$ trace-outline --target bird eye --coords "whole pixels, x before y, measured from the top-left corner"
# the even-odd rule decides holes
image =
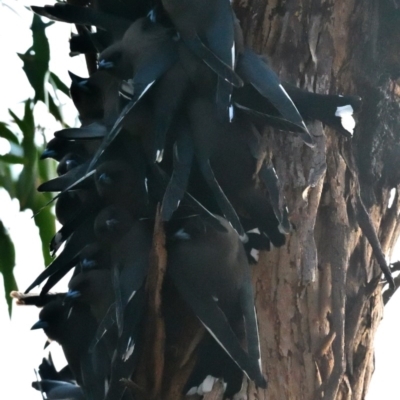
[[[97,262],[95,260],[86,258],[82,260],[80,264],[81,264],[82,269],[88,269],[95,268],[97,266]]]
[[[98,179],[100,183],[107,185],[111,185],[113,184],[113,180],[110,175],[106,173],[102,173],[99,177]]]

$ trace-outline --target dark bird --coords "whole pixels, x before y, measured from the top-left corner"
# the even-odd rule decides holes
[[[257,168],[257,160],[253,155],[248,143],[247,136],[241,132],[250,132],[255,128],[245,119],[237,117],[230,123],[219,120],[216,109],[211,101],[197,97],[190,104],[188,112],[197,163],[202,176],[212,190],[213,196],[225,217],[229,220],[241,236],[245,237],[244,230],[241,226],[243,219],[237,223],[230,209],[238,210],[254,223],[247,230],[258,227],[260,231],[265,232],[276,246],[281,246],[285,241],[284,237],[278,230],[279,223],[275,216],[269,198],[254,178]],[[207,207],[213,211],[214,209],[208,205],[208,200],[199,184],[197,175],[189,186],[189,192]],[[229,202],[230,208],[226,208],[225,198]]]
[[[87,78],[82,78],[70,72],[71,82],[70,93],[75,106],[78,110],[81,122],[85,126],[94,122],[108,124],[112,124],[117,117],[119,112],[119,91],[120,81],[106,72],[99,69]]]
[[[86,246],[79,256],[80,260],[76,267],[75,273],[68,285],[70,291],[66,294],[66,298],[73,304],[83,304],[90,307],[90,311],[97,321],[98,326],[95,337],[92,340],[89,352],[96,354],[98,359],[101,357],[105,363],[110,367],[118,342],[117,328],[115,324],[115,296],[111,270],[110,252],[103,248],[96,242]],[[107,376],[111,373],[107,370]]]
[[[72,297],[76,297],[78,301],[89,305],[92,314],[99,324],[103,320],[112,304],[114,303],[115,299],[114,291],[112,283],[112,277],[109,263],[104,262],[105,259],[109,259],[109,255],[103,251],[102,253],[97,245],[88,245],[80,255],[80,260],[81,272],[75,275],[70,281],[68,285],[70,291],[68,295]]]
[[[92,217],[85,220],[76,230],[71,236],[61,253],[57,257],[34,281],[27,289],[25,292],[26,294],[36,286],[39,285],[47,279],[48,280],[42,289],[41,294],[45,294],[76,265],[79,259],[78,257],[80,252],[81,252],[88,242],[94,242],[95,240],[93,228],[94,222],[94,218]]]
[[[66,154],[59,162],[59,163],[57,167],[57,173],[60,177],[60,175],[64,175],[85,162],[85,158],[76,153],[71,152],[71,153]]]
[[[69,217],[51,241],[50,249],[55,252],[64,241],[68,239],[86,219],[95,217],[102,207],[113,204],[132,210],[136,216],[141,217],[147,214],[149,205],[146,181],[146,166],[145,157],[142,153],[140,145],[135,146],[135,138],[132,138],[124,149],[123,134],[112,145],[102,156],[100,161],[106,160],[99,164],[96,169],[87,174],[87,163],[82,164],[64,175],[41,185],[38,190],[54,190],[61,191],[59,196],[63,196],[72,190],[78,195],[81,206],[73,210],[67,202],[64,216]],[[131,162],[117,161],[118,157],[125,158]]]
[[[117,321],[120,335],[123,329],[124,310],[143,284],[148,270],[149,256],[152,240],[152,225],[151,220],[146,219],[140,220],[135,220],[127,210],[114,206],[109,206],[101,211],[101,213],[97,216],[94,227],[96,235],[100,241],[110,246],[111,256],[112,273],[116,298],[116,309]]]
[[[62,138],[57,138],[57,137],[50,140],[47,144],[45,149],[40,158],[42,159],[51,158],[59,162],[65,155],[69,153],[73,153],[81,155],[85,155],[88,153],[82,143],[78,143],[73,141],[66,140]]]
[[[176,42],[173,31],[149,20],[148,18],[141,18],[134,22],[126,32],[122,40],[109,47],[100,55],[99,68],[108,70],[123,80],[133,79],[134,93],[132,98],[124,108],[115,123],[113,127],[104,139],[92,161],[93,167],[102,153],[109,145],[119,133],[122,127],[124,119],[136,104],[150,88],[177,60]],[[156,159],[161,155],[162,149],[155,149]]]
[[[63,381],[44,379],[37,382],[32,382],[32,387],[39,391],[46,394],[46,398],[50,400],[85,400],[84,394],[81,388],[77,385]]]
[[[352,115],[360,109],[361,103],[361,99],[357,96],[323,95],[306,91],[288,83],[282,83],[283,88],[292,100],[302,118],[307,121],[314,120],[318,120],[331,127],[347,137],[351,137],[355,126],[355,122]],[[284,119],[273,103],[269,99],[265,97],[252,86],[248,84],[241,88],[233,91],[232,100],[236,107],[250,114],[255,119],[278,129],[301,133],[302,128],[286,119]]]
[[[259,387],[266,388],[266,382],[261,371],[258,330],[254,304],[254,298],[249,267],[243,246],[237,234],[226,220],[220,219],[221,224],[225,227],[226,232],[215,231],[205,220],[198,217],[192,217],[184,221],[180,229],[170,233],[167,247],[168,255],[167,272],[183,299],[190,307],[211,335],[231,358],[250,379],[254,380]],[[243,332],[243,320],[246,339],[247,352],[243,349],[240,343],[241,339],[239,332]]]
[[[31,329],[43,329],[50,340],[54,340],[61,345],[69,366],[78,385],[82,387],[90,399],[102,398],[95,395],[102,396],[101,392],[105,385],[99,385],[96,381],[96,368],[92,364],[92,358],[88,351],[91,342],[95,334],[97,328],[97,324],[88,307],[81,304],[71,307],[62,300],[57,300],[46,305],[41,311],[39,315],[39,321],[34,324]]]
[[[96,189],[100,198],[105,205],[114,204],[127,209],[133,210],[136,215],[142,216],[146,213],[148,202],[148,194],[146,184],[146,165],[142,155],[138,152],[135,158],[133,158],[131,163],[123,161],[107,161],[99,165],[96,169],[94,177]]]
[[[199,169],[207,184],[210,188],[223,214],[230,222],[245,242],[246,235],[235,210],[226,196],[226,194],[222,188],[218,178],[216,179],[215,173],[210,163],[212,157],[222,143],[219,141],[221,137],[220,130],[229,127],[229,123],[224,123],[219,121],[216,108],[213,103],[204,99],[196,98],[191,101],[188,111],[193,147]]]
[[[124,389],[120,383],[121,378],[129,378],[136,368],[140,348],[139,337],[142,321],[146,307],[146,293],[144,285],[149,266],[149,256],[152,243],[152,221],[147,219],[141,220],[134,220],[128,212],[114,206],[110,206],[102,211],[97,218],[95,224],[95,230],[99,240],[110,248],[112,281],[114,287],[116,320],[118,331],[118,339],[116,353],[113,359],[109,393],[107,393],[107,399],[119,399],[123,395]]]
[[[187,2],[180,0],[162,0],[163,6],[180,35],[186,46],[214,71],[219,77],[235,86],[239,87],[244,83],[234,71],[235,63],[235,45],[233,13],[230,4],[229,0],[221,0],[201,2],[191,1]]]
[[[55,208],[55,212],[57,219],[61,225],[64,225],[73,218],[74,218],[77,213],[77,209],[78,211],[82,205],[82,199],[76,191],[67,191],[60,194],[56,202]]]

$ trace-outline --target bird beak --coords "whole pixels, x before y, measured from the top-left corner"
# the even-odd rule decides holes
[[[49,324],[45,321],[40,320],[36,322],[31,328],[31,330],[44,329],[48,328],[49,326]]]
[[[70,71],[68,71],[70,77],[72,82],[77,85],[79,85],[82,89],[83,90],[87,92],[90,92],[90,89],[86,86],[88,82],[88,79],[84,78],[82,78],[74,74]]]
[[[115,64],[113,62],[109,61],[107,61],[103,59],[98,62],[98,69],[103,69],[105,70],[114,68]]]
[[[54,157],[56,154],[57,153],[53,150],[43,150],[45,151],[41,154],[40,158],[41,160]]]
[[[65,295],[65,299],[74,300],[80,297],[81,296],[81,292],[76,290],[72,290],[71,292],[71,290]]]

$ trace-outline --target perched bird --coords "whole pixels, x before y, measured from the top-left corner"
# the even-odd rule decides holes
[[[87,78],[82,78],[70,72],[71,81],[70,93],[75,106],[77,109],[83,126],[86,126],[94,122],[108,124],[112,124],[118,116],[119,112],[119,92],[120,81],[109,74],[105,71],[99,70]]]
[[[93,369],[91,356],[88,351],[90,343],[94,336],[97,328],[96,322],[90,311],[89,307],[82,305],[70,307],[62,300],[58,300],[49,303],[42,309],[39,315],[39,321],[33,325],[31,329],[43,329],[50,340],[55,340],[61,345],[69,366],[79,386],[83,387],[84,391],[91,400],[101,396],[101,392],[104,385],[100,387],[96,381],[96,369]]]
[[[59,162],[65,155],[69,153],[73,153],[81,155],[86,155],[87,153],[83,143],[79,143],[55,137],[48,142],[45,149],[41,155],[40,159],[44,159],[51,158]]]
[[[170,233],[167,247],[168,253],[167,272],[179,293],[200,320],[210,334],[248,377],[256,382],[257,386],[265,388],[266,382],[261,371],[257,319],[254,306],[254,298],[249,267],[244,249],[237,234],[231,227],[227,221],[220,218],[220,222],[225,228],[227,232],[220,232],[213,229],[205,220],[198,217],[193,217],[185,220],[179,230]],[[246,352],[240,344],[242,338],[238,337],[238,333],[243,332],[243,321],[246,334]]]
[[[67,191],[60,194],[56,202],[55,208],[55,212],[57,219],[60,223],[62,225],[66,224],[70,220],[75,217],[75,216],[82,205],[83,204],[81,196],[74,191]]]
[[[361,104],[361,99],[357,96],[323,95],[306,91],[288,83],[282,83],[283,89],[287,92],[304,120],[319,120],[337,131],[347,137],[351,137],[355,124],[353,113],[359,111]],[[255,88],[250,85],[245,85],[244,87],[234,91],[232,98],[233,103],[240,109],[245,111],[258,120],[277,128],[283,130],[298,132],[299,128],[283,119],[278,111],[269,99],[262,96]]]
[[[57,167],[57,173],[60,177],[60,175],[64,175],[85,162],[85,158],[76,153],[71,152],[71,153],[66,154],[59,162],[59,163]]]
[[[162,0],[163,6],[180,35],[186,46],[214,71],[219,77],[235,86],[239,87],[244,83],[234,71],[235,63],[235,45],[233,13],[229,1],[225,0],[208,1],[199,3],[194,1],[186,2],[179,0]]]
[[[138,153],[131,163],[123,161],[107,161],[99,165],[96,169],[94,177],[97,192],[102,202],[107,205],[112,204],[120,206],[127,209],[131,209],[136,215],[141,216],[146,214],[148,202],[148,194],[146,186],[146,166],[142,156]]]
[[[141,324],[146,308],[146,293],[144,285],[149,266],[149,257],[152,241],[152,220],[134,220],[127,211],[111,205],[100,213],[95,222],[95,229],[97,237],[110,248],[112,282],[114,286],[116,322],[118,330],[118,338],[115,356],[113,357],[110,385],[106,398],[112,400],[121,398],[125,390],[120,383],[121,378],[129,379],[136,367],[140,348],[139,337],[141,329]]]
[[[50,400],[85,400],[84,394],[81,388],[77,385],[63,381],[43,379],[32,383],[32,387],[39,391],[46,394],[46,398]]]
[[[39,285],[48,278],[48,280],[42,289],[41,294],[45,294],[77,264],[79,254],[84,248],[87,242],[95,241],[93,226],[94,224],[94,218],[92,217],[87,219],[81,224],[78,227],[71,236],[61,253],[57,257],[34,281],[26,290],[25,294],[32,290],[35,286]]]
[[[99,324],[106,315],[110,307],[115,300],[114,290],[112,284],[112,277],[110,267],[109,255],[106,251],[101,251],[98,244],[92,244],[86,246],[80,255],[80,266],[81,272],[74,275],[68,284],[69,290],[69,296],[76,297],[76,301],[85,303],[89,305],[92,314],[96,319]]]
[[[151,21],[147,18],[141,18],[131,24],[122,39],[122,40],[109,47],[100,55],[99,68],[108,70],[123,80],[133,79],[134,87],[134,93],[132,98],[124,108],[111,130],[104,139],[100,147],[92,161],[93,166],[102,153],[120,132],[124,120],[126,116],[149,89],[177,60],[176,42],[173,31],[158,24]],[[155,149],[156,159],[161,155],[162,149]]]
[[[236,118],[232,123],[223,122],[218,119],[217,112],[211,101],[200,98],[195,98],[190,105],[189,115],[195,152],[201,174],[212,190],[214,197],[226,218],[230,221],[238,232],[242,232],[241,236],[245,237],[244,229],[238,227],[224,205],[224,198],[219,193],[223,194],[236,209],[245,211],[245,215],[255,223],[249,229],[257,228],[266,233],[276,247],[282,245],[285,241],[284,237],[278,230],[279,222],[275,216],[269,200],[267,196],[254,178],[256,171],[257,161],[250,151],[246,137],[241,134],[242,131],[251,131],[252,127],[245,119]],[[203,187],[198,184],[197,176],[189,187],[189,191],[197,198],[207,206],[207,199],[204,200]]]
[[[94,227],[96,235],[99,241],[107,244],[110,248],[111,252],[110,256],[111,258],[112,274],[116,299],[116,309],[117,321],[120,335],[123,329],[124,319],[124,310],[143,284],[148,271],[149,256],[152,240],[152,227],[151,220],[146,219],[140,220],[135,220],[130,212],[126,210],[113,205],[102,210],[97,217],[95,221]]]

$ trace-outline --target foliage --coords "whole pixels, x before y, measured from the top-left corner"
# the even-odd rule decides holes
[[[8,110],[16,128],[4,122],[0,122],[0,137],[7,140],[10,145],[10,151],[6,154],[0,156],[0,187],[5,189],[11,197],[19,200],[21,210],[31,209],[34,214],[34,221],[39,230],[42,246],[43,257],[46,265],[52,262],[48,244],[55,233],[55,217],[50,207],[45,205],[52,200],[52,195],[48,193],[38,193],[35,188],[42,183],[51,179],[54,173],[54,163],[45,162],[39,162],[39,156],[43,149],[38,147],[35,140],[37,135],[44,135],[34,118],[34,106],[41,101],[46,105],[50,113],[64,126],[66,125],[63,119],[57,96],[58,90],[69,96],[69,89],[53,72],[49,71],[50,52],[49,43],[45,33],[46,29],[52,22],[45,24],[38,15],[34,15],[31,27],[33,42],[32,46],[23,54],[17,54],[23,62],[23,69],[35,93],[34,98],[28,98],[24,103],[24,115],[20,118],[13,111]],[[13,243],[1,220],[0,222],[0,271],[3,275],[4,285],[9,310],[10,314],[12,303],[8,294],[17,288],[13,272],[15,264],[15,251]],[[23,167],[21,172],[17,175],[15,163]]]

